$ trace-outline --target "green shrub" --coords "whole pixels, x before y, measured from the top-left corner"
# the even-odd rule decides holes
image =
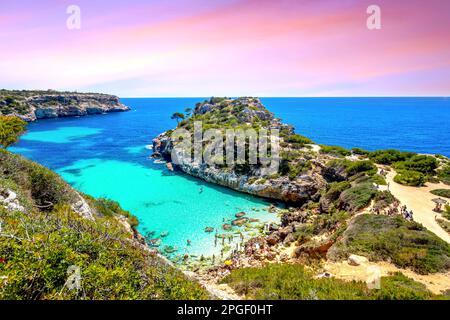
[[[351,161],[347,164],[346,168],[346,172],[347,172],[349,176],[359,173],[364,172],[368,174],[369,175],[373,175],[377,172],[377,168],[372,161],[368,160],[363,160],[365,161]]]
[[[376,174],[371,177],[372,182],[378,185],[387,185],[387,183],[385,179],[382,175]]]
[[[408,186],[422,186],[424,185],[426,181],[426,177],[422,173],[414,171],[408,170],[402,170],[394,177],[394,181],[400,184]]]
[[[351,150],[353,154],[358,155],[364,156],[368,156],[370,155],[370,151],[365,150],[360,148],[352,148],[352,150]]]
[[[299,161],[301,162],[293,163],[289,163],[288,168],[289,168],[289,172],[288,175],[290,180],[293,180],[301,174],[306,172],[312,168],[311,162],[309,161]]]
[[[330,184],[329,183],[328,190],[326,193],[326,197],[327,195],[330,199],[337,200],[340,194],[345,190],[350,188],[351,186],[350,182],[346,181],[343,181],[339,182],[334,182]]]
[[[302,136],[298,134],[294,134],[289,136],[284,140],[300,148],[307,144],[313,144],[314,142],[310,139],[306,137]]]
[[[396,199],[392,194],[390,191],[386,190],[382,191],[377,191],[374,198],[375,203],[374,205],[374,209],[377,210],[381,210],[389,206],[394,203]]]
[[[392,216],[364,214],[356,217],[351,221],[348,228],[338,242],[335,243],[328,253],[328,257],[332,259],[338,260],[347,258],[351,254],[359,254],[367,257],[372,261],[390,261],[400,268],[410,268],[416,272],[422,274],[441,272],[445,272],[450,270],[450,245],[429,231],[421,225],[415,222],[408,221],[399,216]]]
[[[325,153],[334,155],[339,156],[347,156],[351,155],[351,151],[342,147],[338,146],[332,146],[320,145],[321,149],[320,150],[321,153]]]
[[[118,202],[104,198],[98,198],[94,203],[95,208],[100,215],[108,217],[111,217],[115,215],[118,215],[126,217],[128,221],[132,228],[136,228],[139,223],[138,219],[129,212],[121,208],[120,204]]]
[[[375,162],[375,163],[389,165],[399,161],[404,161],[410,158],[415,155],[417,155],[415,153],[407,152],[402,152],[398,150],[395,150],[391,149],[389,150],[380,150],[370,153],[369,158]]]
[[[450,189],[436,189],[431,191],[429,191],[433,194],[440,197],[450,198]]]
[[[269,264],[260,268],[245,268],[234,270],[221,282],[228,283],[239,294],[244,295],[247,299],[280,300],[357,300],[362,299],[367,300],[392,299],[406,300],[413,299],[429,299],[434,296],[421,284],[398,273],[381,278],[381,290],[369,290],[364,282],[356,281],[348,281],[332,278],[328,278],[316,279],[314,273],[306,269],[303,265],[297,264]]]
[[[423,173],[424,174],[433,174],[438,165],[438,162],[435,157],[422,155],[416,155],[405,161],[396,162],[393,167],[397,170],[409,170]]]
[[[449,220],[450,220],[450,205],[445,205],[444,209],[443,216]]]
[[[441,180],[444,183],[450,185],[450,164],[446,164],[441,170],[439,170],[438,176]]]
[[[56,205],[64,202],[68,202],[71,200],[71,196],[68,190],[69,188],[67,184],[55,173],[39,165],[31,165],[29,176],[31,195],[37,206],[47,211],[51,211]]]
[[[20,135],[24,133],[26,129],[26,122],[25,122],[18,118],[13,116],[4,116],[0,115],[0,147],[6,148],[18,141]]]
[[[345,210],[352,212],[357,211],[366,207],[370,204],[371,199],[373,198],[376,193],[375,189],[371,183],[363,183],[352,187],[343,191],[339,198],[340,202],[340,207]]]

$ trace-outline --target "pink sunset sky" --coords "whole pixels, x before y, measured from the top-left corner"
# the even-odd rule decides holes
[[[287,0],[283,1],[253,0],[190,0],[150,1],[128,0],[14,1],[0,0],[0,88],[13,89],[50,89],[104,92],[116,94],[122,97],[211,96],[410,96],[450,96],[450,1],[446,0]],[[382,30],[368,30],[366,8],[373,3],[381,8]],[[69,30],[65,24],[69,16],[65,11],[70,4],[81,8],[81,30]]]

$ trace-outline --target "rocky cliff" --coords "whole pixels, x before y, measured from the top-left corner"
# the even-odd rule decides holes
[[[92,93],[59,92],[55,91],[18,91],[0,90],[0,115],[13,115],[29,122],[39,119],[63,117],[80,116],[113,112],[128,111],[130,108],[121,103],[118,97],[112,95]]]
[[[188,163],[184,163],[180,165],[174,165],[175,168],[195,177],[242,192],[289,203],[303,204],[311,200],[316,201],[320,198],[320,192],[327,184],[322,175],[323,164],[320,160],[318,153],[312,151],[305,145],[294,145],[287,142],[292,137],[300,137],[294,134],[291,126],[284,124],[264,107],[258,98],[221,99],[216,98],[197,104],[191,117],[180,122],[179,128],[191,129],[193,121],[202,121],[205,127],[211,127],[219,129],[235,128],[239,129],[258,128],[277,129],[281,132],[283,149],[281,155],[279,172],[269,176],[265,175],[260,165],[238,165],[228,166]],[[169,131],[160,135],[153,140],[153,157],[160,157],[170,162],[173,148],[173,141]],[[287,159],[291,151],[296,153],[295,162]],[[293,146],[299,149],[292,151]]]

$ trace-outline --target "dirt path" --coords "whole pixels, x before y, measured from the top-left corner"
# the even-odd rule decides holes
[[[438,184],[428,183],[423,187],[410,187],[401,185],[393,181],[393,179],[396,174],[394,170],[387,173],[386,181],[389,183],[389,190],[402,204],[407,206],[408,210],[412,210],[414,214],[413,216],[414,220],[420,223],[432,232],[450,244],[450,235],[444,230],[443,230],[435,220],[436,216],[442,218],[442,215],[433,211],[435,204],[431,200],[438,197],[430,193],[431,190],[438,189],[448,189],[449,187],[441,183]]]

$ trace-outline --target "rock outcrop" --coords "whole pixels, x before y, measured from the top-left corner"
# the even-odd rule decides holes
[[[312,200],[317,202],[320,197],[320,190],[324,188],[327,183],[321,174],[321,170],[310,170],[293,178],[286,175],[277,175],[273,177],[265,176],[260,166],[252,165],[243,170],[237,166],[228,167],[212,165],[205,163],[195,163],[187,159],[183,159],[184,155],[176,154],[178,164],[173,163],[173,168],[178,169],[190,175],[204,180],[208,182],[231,188],[238,191],[262,197],[300,205]],[[209,116],[216,121],[220,121],[222,117],[234,117],[238,124],[249,125],[256,122],[260,122],[287,134],[293,134],[293,127],[284,124],[265,108],[257,98],[240,98],[233,100],[224,100],[219,103],[207,102],[198,105],[194,110],[194,116],[201,117]],[[162,158],[169,162],[173,162],[173,142],[168,131],[161,134],[153,140],[153,157]],[[231,110],[227,116],[227,110]]]
[[[81,116],[114,112],[128,111],[130,108],[121,103],[118,97],[112,95],[92,93],[80,93],[47,91],[14,91],[0,90],[0,115],[13,115],[29,122],[40,119],[64,117]]]

